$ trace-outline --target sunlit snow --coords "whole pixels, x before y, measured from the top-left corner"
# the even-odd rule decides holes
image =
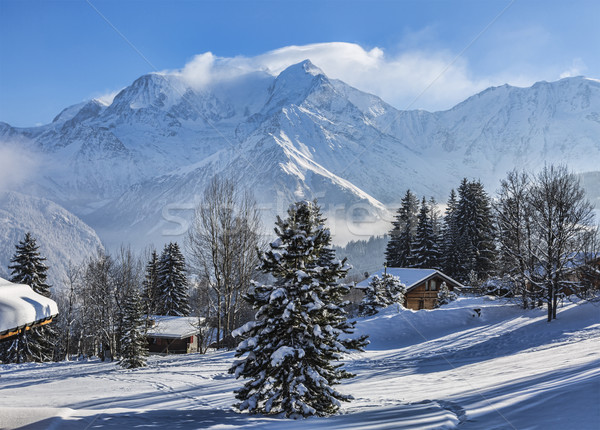
[[[88,361],[0,366],[0,427],[12,428],[32,424],[32,428],[79,429],[84,428],[261,429],[433,429],[445,428],[476,429],[596,429],[600,420],[600,309],[597,304],[567,302],[560,309],[557,320],[547,324],[544,310],[522,310],[503,301],[489,298],[462,298],[456,302],[432,311],[399,310],[397,306],[391,306],[376,316],[360,319],[356,327],[359,334],[369,334],[371,342],[365,353],[354,353],[345,358],[346,368],[357,375],[339,386],[341,392],[354,395],[355,400],[342,406],[341,414],[332,417],[295,420],[236,413],[231,407],[235,401],[233,391],[243,384],[227,372],[233,360],[233,352],[161,356],[151,355],[147,369],[123,370],[115,362]]]

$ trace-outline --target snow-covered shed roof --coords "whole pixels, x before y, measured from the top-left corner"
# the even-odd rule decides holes
[[[373,273],[366,279],[358,283],[356,287],[360,289],[367,287],[374,276],[382,277],[385,272],[399,278],[402,283],[406,286],[407,292],[421,283],[437,274],[439,276],[458,287],[463,288],[462,284],[439,271],[434,269],[403,268],[389,267],[388,268],[379,270]]]
[[[182,339],[199,333],[199,319],[195,317],[166,316],[152,315],[149,318],[154,322],[153,326],[149,327],[147,334],[148,337],[166,338],[175,338]]]
[[[54,301],[35,292],[27,285],[12,283],[0,277],[0,338],[15,334],[19,331],[27,327],[42,323],[49,320],[58,314],[58,306]]]

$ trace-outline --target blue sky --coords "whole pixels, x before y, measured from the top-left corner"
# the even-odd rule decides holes
[[[104,1],[98,0],[48,1],[0,0],[0,120],[16,126],[28,126],[50,122],[63,108],[87,99],[113,93],[147,72],[179,69],[202,70],[191,66],[206,62],[208,57],[196,55],[210,52],[209,65],[234,63],[279,70],[285,61],[295,61],[304,54],[330,75],[375,94],[399,108],[445,109],[487,86],[507,83],[524,86],[539,80],[556,80],[561,77],[577,75],[600,78],[600,1],[529,1],[525,0],[449,1],[197,1]],[[295,51],[288,46],[306,47]]]

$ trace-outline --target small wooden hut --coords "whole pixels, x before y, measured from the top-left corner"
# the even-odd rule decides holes
[[[374,276],[382,277],[385,272],[399,278],[402,283],[406,286],[406,291],[403,306],[409,309],[417,310],[424,309],[432,309],[436,306],[439,289],[444,281],[451,291],[459,290],[465,287],[461,284],[440,271],[433,269],[401,268],[389,267],[380,270],[372,274],[366,279],[357,284],[357,288],[361,289],[366,287],[371,281]]]
[[[148,347],[150,352],[159,353],[189,353],[198,351],[199,318],[195,317],[163,316],[154,315],[149,317],[150,325],[147,332]]]

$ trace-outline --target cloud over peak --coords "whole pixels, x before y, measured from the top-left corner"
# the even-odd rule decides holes
[[[484,79],[479,80],[471,78],[467,63],[463,60],[454,58],[451,53],[445,51],[429,52],[413,50],[394,55],[387,55],[382,48],[375,47],[368,50],[357,44],[342,42],[332,42],[295,46],[287,46],[252,57],[241,56],[231,57],[219,57],[210,52],[197,55],[182,69],[168,72],[181,76],[192,86],[201,88],[212,83],[237,77],[254,72],[263,72],[276,76],[287,67],[307,59],[323,70],[330,78],[339,79],[361,90],[375,94],[396,107],[402,109],[418,109],[437,110],[449,108],[477,92],[496,82]]]

